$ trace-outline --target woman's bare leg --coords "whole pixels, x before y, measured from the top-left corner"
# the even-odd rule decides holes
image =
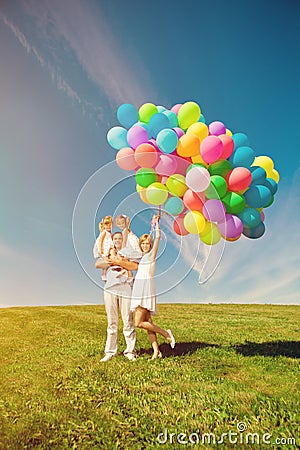
[[[147,330],[148,336],[151,344],[153,348],[154,354],[154,355],[152,356],[157,357],[160,351],[159,350],[156,333],[155,333],[151,331]],[[147,311],[146,319],[149,323],[153,324],[152,323],[151,315],[149,311]]]
[[[158,333],[160,334],[168,340],[168,342],[171,342],[171,338],[166,330],[163,329],[152,323],[147,320],[147,316],[148,310],[140,306],[136,307],[135,322],[136,327],[141,328],[142,328],[153,333]]]

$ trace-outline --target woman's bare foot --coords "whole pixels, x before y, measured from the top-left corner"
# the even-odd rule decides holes
[[[174,337],[170,329],[166,330],[169,335],[169,337],[167,339],[172,349],[175,347],[176,342]]]
[[[159,350],[159,352],[154,352],[152,356],[151,360],[156,360],[154,359],[162,358],[162,354]]]

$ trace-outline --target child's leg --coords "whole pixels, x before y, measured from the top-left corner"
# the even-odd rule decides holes
[[[107,276],[106,275],[107,269],[102,269],[102,277],[101,277],[103,281],[106,281],[107,280]]]

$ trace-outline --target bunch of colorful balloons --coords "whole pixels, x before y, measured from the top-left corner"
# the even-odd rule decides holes
[[[263,208],[269,207],[273,202],[280,174],[275,170],[273,160],[267,156],[256,157],[246,134],[238,132],[233,134],[221,121],[215,121],[207,125],[197,103],[190,101],[183,104],[177,104],[169,110],[162,106],[156,106],[151,103],[145,103],[137,110],[132,104],[122,104],[117,111],[117,117],[121,126],[115,126],[108,131],[107,138],[108,142],[117,152],[116,161],[121,169],[135,171],[136,189],[144,203],[155,205],[164,205],[165,211],[174,217],[174,232],[183,236],[189,233],[198,234],[202,242],[209,245],[216,244],[222,237],[228,241],[236,241],[242,234],[248,238],[256,239],[262,236],[265,230]]]

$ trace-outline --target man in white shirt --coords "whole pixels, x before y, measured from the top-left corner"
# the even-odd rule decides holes
[[[128,283],[128,273],[119,277],[114,277],[114,282],[106,283],[104,287],[104,300],[108,323],[107,330],[107,337],[105,349],[105,355],[100,362],[105,362],[113,358],[117,353],[118,321],[118,309],[120,308],[123,324],[123,332],[126,343],[126,349],[123,354],[131,361],[136,360],[135,351],[136,335],[133,322],[133,314],[130,310],[131,296],[132,289],[129,281]],[[96,260],[95,267],[101,269],[108,269],[112,266],[118,265],[127,270],[137,270],[138,263],[133,261],[124,260],[120,257],[116,257],[112,260],[100,258]],[[112,238],[114,245],[117,251],[122,249],[123,236],[121,232],[115,232]]]

